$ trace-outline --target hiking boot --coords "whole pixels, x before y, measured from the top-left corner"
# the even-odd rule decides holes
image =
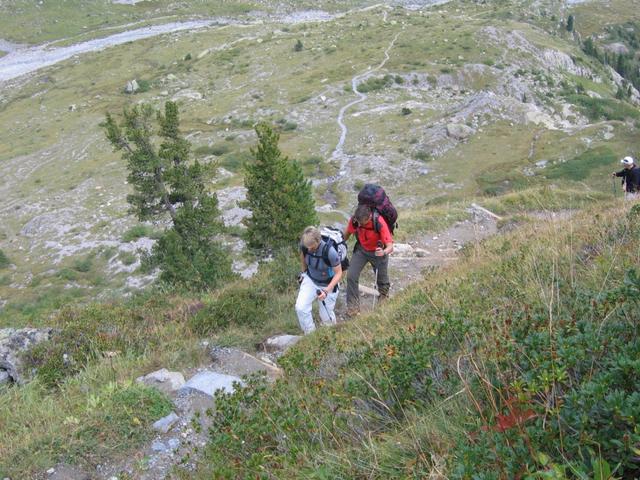
[[[377,304],[380,304],[387,301],[389,298],[388,294],[384,294],[380,293],[377,300]]]

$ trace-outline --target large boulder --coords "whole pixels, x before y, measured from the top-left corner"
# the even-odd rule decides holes
[[[125,87],[125,93],[130,94],[132,94],[138,91],[140,87],[139,86],[138,82],[134,79],[132,80],[127,82],[126,86]]]
[[[187,395],[194,392],[198,392],[203,393],[209,397],[214,397],[216,391],[221,390],[227,393],[232,393],[235,389],[234,383],[243,383],[239,377],[220,373],[209,370],[205,370],[198,373],[186,382],[180,389],[178,393],[183,395]]]
[[[456,140],[463,140],[468,138],[474,134],[475,130],[467,125],[454,123],[449,123],[446,127],[446,131],[448,136]]]
[[[0,329],[0,372],[5,371],[11,380],[19,384],[25,384],[29,379],[29,372],[25,371],[21,355],[34,346],[42,342],[50,339],[53,332],[51,328],[38,329],[34,328],[25,328],[19,329],[7,328],[5,329]],[[5,375],[0,375],[1,378]]]

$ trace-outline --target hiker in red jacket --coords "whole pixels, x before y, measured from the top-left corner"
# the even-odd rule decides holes
[[[376,210],[366,205],[359,205],[347,226],[344,235],[345,241],[355,233],[357,242],[351,259],[347,277],[347,316],[354,316],[358,314],[360,309],[359,288],[359,276],[366,264],[371,264],[376,272],[377,286],[381,301],[388,297],[390,284],[388,274],[388,255],[393,252],[393,238],[386,221]]]

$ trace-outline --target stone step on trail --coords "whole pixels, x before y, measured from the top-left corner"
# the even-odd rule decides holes
[[[216,391],[221,390],[227,393],[232,393],[236,388],[234,384],[238,384],[242,385],[245,383],[237,376],[224,374],[209,370],[204,370],[191,377],[178,391],[178,395],[188,395],[194,392],[200,392],[212,398],[215,396]]]

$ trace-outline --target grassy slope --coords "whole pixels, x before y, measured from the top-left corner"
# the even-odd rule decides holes
[[[638,320],[635,299],[622,294],[627,270],[637,266],[640,238],[635,220],[627,220],[628,204],[590,208],[566,221],[535,223],[466,250],[465,258],[445,271],[438,272],[385,305],[379,312],[308,337],[283,359],[289,374],[287,380],[255,396],[238,393],[223,404],[223,415],[217,416],[207,460],[203,461],[199,478],[250,478],[264,471],[277,478],[473,478],[513,478],[520,473],[546,470],[550,464],[541,453],[559,465],[570,459],[576,469],[591,472],[588,448],[603,449],[595,456],[615,467],[622,456],[627,474],[631,473],[626,450],[608,444],[610,432],[599,431],[597,416],[602,415],[606,426],[612,411],[593,400],[595,432],[585,423],[578,432],[570,416],[586,406],[577,407],[571,395],[592,380],[602,381],[600,370],[613,377],[619,357],[610,358],[589,342],[613,342],[621,325],[630,336]],[[516,426],[503,433],[491,433],[500,416],[509,418],[510,408],[534,410],[538,417],[527,422],[526,429]],[[633,418],[620,419],[614,438],[630,435],[630,443],[636,441]],[[546,415],[561,415],[564,420],[559,435],[555,424],[543,427]],[[575,355],[592,364],[590,376],[581,378]],[[570,323],[576,321],[585,336],[595,329],[594,338],[579,339]],[[546,401],[570,404],[573,410],[549,407]],[[559,377],[543,380],[552,368],[560,369]],[[624,381],[614,388],[636,388]],[[539,337],[542,345],[528,343]],[[558,438],[564,436],[564,453]],[[521,403],[511,408],[515,396]]]

